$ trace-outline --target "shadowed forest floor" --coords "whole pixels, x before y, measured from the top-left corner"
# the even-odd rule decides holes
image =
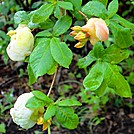
[[[126,103],[130,103],[134,105],[134,98],[130,99],[126,99],[122,101],[121,105],[117,106],[114,105],[112,101],[107,103],[105,109],[106,110],[103,110],[99,111],[99,116],[104,117],[106,118],[98,125],[94,125],[92,126],[88,124],[89,118],[87,118],[84,122],[80,122],[79,126],[74,130],[68,130],[61,127],[59,128],[54,125],[53,124],[51,128],[52,134],[105,134],[133,134],[134,132],[134,107],[127,106]],[[10,61],[8,65],[5,65],[2,59],[1,57],[0,62],[0,87],[1,91],[0,98],[1,99],[5,100],[2,102],[4,106],[8,106],[9,104],[10,98],[13,104],[15,99],[16,98],[21,94],[25,92],[30,92],[32,87],[34,89],[42,89],[43,93],[47,93],[52,80],[52,76],[46,77],[48,76],[40,77],[39,79],[37,83],[36,83],[31,87],[28,84],[28,76],[26,72],[25,74],[26,68],[26,64],[22,63],[12,62]],[[32,128],[27,131],[25,131],[21,129],[17,125],[13,123],[11,118],[9,114],[9,108],[2,113],[2,114],[0,122],[6,124],[6,134],[34,134],[36,130],[41,131],[41,126],[36,126]],[[51,97],[55,97],[55,100],[61,94],[59,90],[55,90],[59,83],[63,84],[65,80],[70,80],[68,73],[72,72],[68,70],[63,68],[59,68],[58,76],[56,80],[55,87],[53,88],[52,95]],[[69,83],[72,85],[71,94],[70,92],[66,92],[65,96],[73,95],[78,93],[80,88],[78,83]],[[14,98],[3,95],[6,94],[11,93],[12,92],[13,97]],[[72,63],[71,67],[73,71],[74,70],[76,66]],[[80,79],[78,79],[78,81],[83,81]],[[46,131],[45,130],[44,134],[48,132]],[[74,80],[77,81],[77,78]],[[133,91],[134,93],[134,89],[133,87]],[[20,72],[21,69],[21,74]]]

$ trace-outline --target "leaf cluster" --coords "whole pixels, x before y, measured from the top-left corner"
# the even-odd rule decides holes
[[[92,67],[88,75],[85,77],[84,82],[83,82],[86,89],[86,90],[90,90],[95,92],[100,96],[101,96],[109,89],[107,88],[112,88],[119,96],[126,97],[132,97],[132,96],[129,84],[121,74],[119,68],[116,64],[120,63],[122,61],[127,58],[128,58],[129,54],[129,51],[126,49],[122,49],[118,47],[118,46],[114,44],[109,47],[105,49],[103,47],[101,43],[97,43],[94,47],[92,51],[90,51],[88,55],[85,57],[79,60],[78,64],[80,68],[81,67],[84,68],[88,66],[93,62],[95,62],[95,63]]]
[[[72,106],[81,106],[81,103],[78,101],[73,99],[57,100],[56,102],[52,102],[54,101],[52,100],[47,96],[43,93],[39,91],[36,90],[32,92],[34,96],[27,101],[26,106],[27,108],[32,109],[36,109],[40,108],[45,107],[44,120],[45,121],[52,119],[52,117],[56,117],[56,120],[64,127],[69,129],[73,129],[77,127],[79,120],[77,114],[75,114],[73,109]]]

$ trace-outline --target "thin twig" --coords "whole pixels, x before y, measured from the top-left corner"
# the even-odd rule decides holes
[[[88,21],[88,17],[82,12],[80,10],[78,11],[86,20],[87,21]]]
[[[57,69],[54,75],[50,88],[48,93],[47,96],[49,96],[53,87],[55,80],[57,75],[58,69]]]

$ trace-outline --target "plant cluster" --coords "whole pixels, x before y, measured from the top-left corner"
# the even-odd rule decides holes
[[[129,49],[133,43],[132,34],[134,31],[134,25],[117,14],[118,8],[118,0],[113,0],[108,4],[108,0],[103,0],[89,1],[82,7],[82,0],[66,0],[62,1],[58,0],[48,0],[35,10],[28,12],[22,10],[15,13],[14,18],[14,23],[18,26],[16,30],[9,31],[8,34],[11,38],[9,45],[6,49],[9,56],[13,61],[23,61],[28,63],[27,67],[29,78],[29,84],[35,83],[39,77],[45,75],[45,74],[54,75],[53,80],[47,95],[39,91],[33,91],[30,93],[24,94],[19,97],[10,112],[13,118],[13,121],[25,129],[31,128],[36,123],[43,126],[43,130],[48,129],[48,133],[50,133],[50,128],[51,122],[55,119],[64,127],[70,129],[76,128],[79,122],[78,115],[74,113],[73,106],[81,106],[82,104],[78,101],[74,99],[59,99],[54,102],[49,96],[54,85],[54,84],[59,66],[69,69],[73,56],[72,50],[68,46],[67,41],[71,37],[66,37],[70,34],[74,39],[79,41],[74,47],[79,48],[84,47],[84,45],[92,45],[92,49],[85,57],[78,59],[78,64],[79,68],[87,69],[90,65],[90,69],[83,81],[85,93],[89,91],[97,96],[96,101],[102,96],[104,96],[110,92],[118,95],[122,97],[132,97],[132,95],[129,83],[121,73],[119,64],[124,60],[128,58],[131,53]],[[80,18],[87,20],[86,24],[81,26],[77,25],[73,26],[73,19],[79,20]],[[35,36],[31,33],[38,28],[38,31]],[[133,72],[129,78],[129,79],[133,79]],[[87,95],[81,92],[82,97]],[[108,102],[106,97],[106,99],[104,103]]]

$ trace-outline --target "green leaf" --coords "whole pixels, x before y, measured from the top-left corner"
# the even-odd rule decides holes
[[[118,66],[116,65],[112,65],[108,63],[107,66],[107,68],[105,72],[105,77],[106,75],[108,80],[109,79],[108,87],[109,85],[109,87],[114,89],[114,90],[119,96],[126,97],[132,97],[131,91],[130,87],[128,83],[125,79],[119,72]]]
[[[39,99],[35,97],[31,97],[33,98],[30,98],[27,102],[25,106],[28,108],[33,109],[41,108],[45,106],[46,105],[44,101]]]
[[[72,99],[66,99],[61,101],[60,101],[57,103],[59,107],[60,106],[81,106],[82,105],[79,101]]]
[[[30,86],[31,85],[36,82],[37,79],[36,78],[30,65],[29,63],[28,65],[28,70],[29,82]]]
[[[82,9],[82,12],[86,14],[86,15],[90,17],[91,16],[95,16],[105,19],[107,18],[107,12],[106,8],[101,2],[95,1],[90,1],[85,5],[84,6]]]
[[[98,42],[94,45],[93,50],[94,56],[98,59],[103,57],[104,53],[104,49],[102,43]]]
[[[41,76],[47,73],[55,64],[55,60],[53,58],[51,54],[50,47],[50,39],[46,38],[42,38],[38,41],[37,45],[33,51],[30,56],[30,60],[29,61],[34,74],[36,78],[39,76]]]
[[[54,8],[54,5],[52,4],[47,4],[49,3],[46,4],[45,2],[45,4],[41,6],[38,10],[35,11],[33,16],[32,17],[32,22],[35,23],[40,23],[46,21],[52,13]]]
[[[85,78],[83,82],[83,83],[85,87],[86,88],[92,91],[94,91],[98,89],[103,81],[104,77],[104,73],[106,68],[105,69],[105,65],[100,62],[98,62],[95,64],[96,65],[92,67],[89,73]]]
[[[30,19],[28,15],[25,11],[20,11],[16,12],[14,16],[14,20],[15,24],[21,24],[19,23],[27,24],[29,24],[27,23],[31,20]]]
[[[131,46],[133,41],[132,38],[131,34],[130,29],[126,28],[122,28],[121,26],[114,22],[111,22],[110,25],[110,27],[114,36],[115,40],[115,43],[118,47],[123,48],[127,48]]]
[[[72,108],[68,107],[57,107],[56,112],[56,118],[59,123],[64,127],[69,129],[73,129],[77,127],[79,120],[77,115],[75,113],[74,115],[74,110]]]
[[[88,54],[88,55],[83,58],[79,59],[77,64],[79,67],[80,68],[85,68],[91,64],[93,62],[97,60],[95,56],[94,55],[93,50],[91,50]]]
[[[78,64],[79,67],[81,68],[85,68],[90,65],[90,64],[98,59],[101,59],[103,57],[104,53],[104,49],[101,43],[99,42],[95,44],[93,48],[93,50],[91,50],[88,54],[88,55],[81,59],[79,59]]]
[[[95,93],[100,97],[104,95],[106,90],[107,90],[108,85],[107,80],[103,80],[103,81],[99,87],[98,87],[96,91],[95,89]]]
[[[66,68],[68,68],[71,63],[72,59],[72,52],[64,42],[60,42],[59,38],[55,38],[55,37],[51,39],[50,47],[51,51],[51,53],[56,62],[57,62],[62,66]]]
[[[130,31],[130,29],[126,28],[118,30],[115,36],[116,38],[116,44],[121,48],[127,48],[131,46],[133,41],[132,38]]]
[[[98,1],[102,3],[106,6],[107,6],[108,0],[96,0],[94,1]]]
[[[44,120],[46,121],[53,117],[56,113],[56,106],[52,104],[48,106],[46,111],[44,115]]]
[[[38,23],[34,23],[32,22],[32,18],[34,14],[36,11],[36,10],[32,11],[28,14],[28,15],[30,19],[30,22],[28,23],[28,27],[32,29],[34,28],[38,28],[39,26],[39,24]]]
[[[66,32],[70,27],[72,23],[72,21],[71,17],[67,16],[63,16],[63,17],[59,19],[61,20],[58,20],[53,28],[53,34],[54,36],[58,36]]]
[[[57,4],[54,11],[54,16],[59,19],[62,17],[61,10],[60,12],[60,8]]]
[[[54,25],[54,23],[51,19],[47,19],[46,21],[39,24],[39,28],[42,29],[52,29]]]
[[[43,30],[45,31],[40,31],[42,32],[37,33],[35,37],[52,37],[52,34],[47,30]]]
[[[36,90],[31,92],[33,93],[33,95],[37,98],[44,101],[46,103],[52,103],[53,102],[50,98],[40,91]]]
[[[0,31],[0,37],[2,37],[4,39],[9,39],[9,35],[8,37],[7,34],[1,30]]]
[[[115,45],[111,45],[110,47],[106,48],[105,53],[103,56],[104,61],[108,62],[112,64],[117,64],[121,62],[123,60],[128,58],[129,56],[129,51],[125,49],[122,49]]]
[[[6,133],[6,127],[4,123],[1,123],[0,126],[0,133]]]
[[[117,15],[115,15],[110,19],[116,21],[122,25],[123,26],[130,29],[134,32],[134,24],[128,21],[116,14]]]
[[[108,14],[109,18],[110,18],[115,15],[118,10],[118,0],[112,0],[108,6]]]
[[[134,85],[134,72],[131,72],[127,79],[130,84]]]
[[[72,3],[68,2],[60,1],[57,2],[58,6],[59,6],[64,9],[69,10],[73,10],[73,6]]]
[[[39,28],[40,27],[39,24],[35,23],[34,24],[31,20],[28,24],[28,26],[30,29]]]
[[[55,73],[58,66],[58,65],[57,61],[54,66],[46,73],[50,75],[51,75]]]
[[[67,2],[71,2],[73,5],[75,9],[76,10],[80,10],[82,4],[82,0],[64,0]]]

